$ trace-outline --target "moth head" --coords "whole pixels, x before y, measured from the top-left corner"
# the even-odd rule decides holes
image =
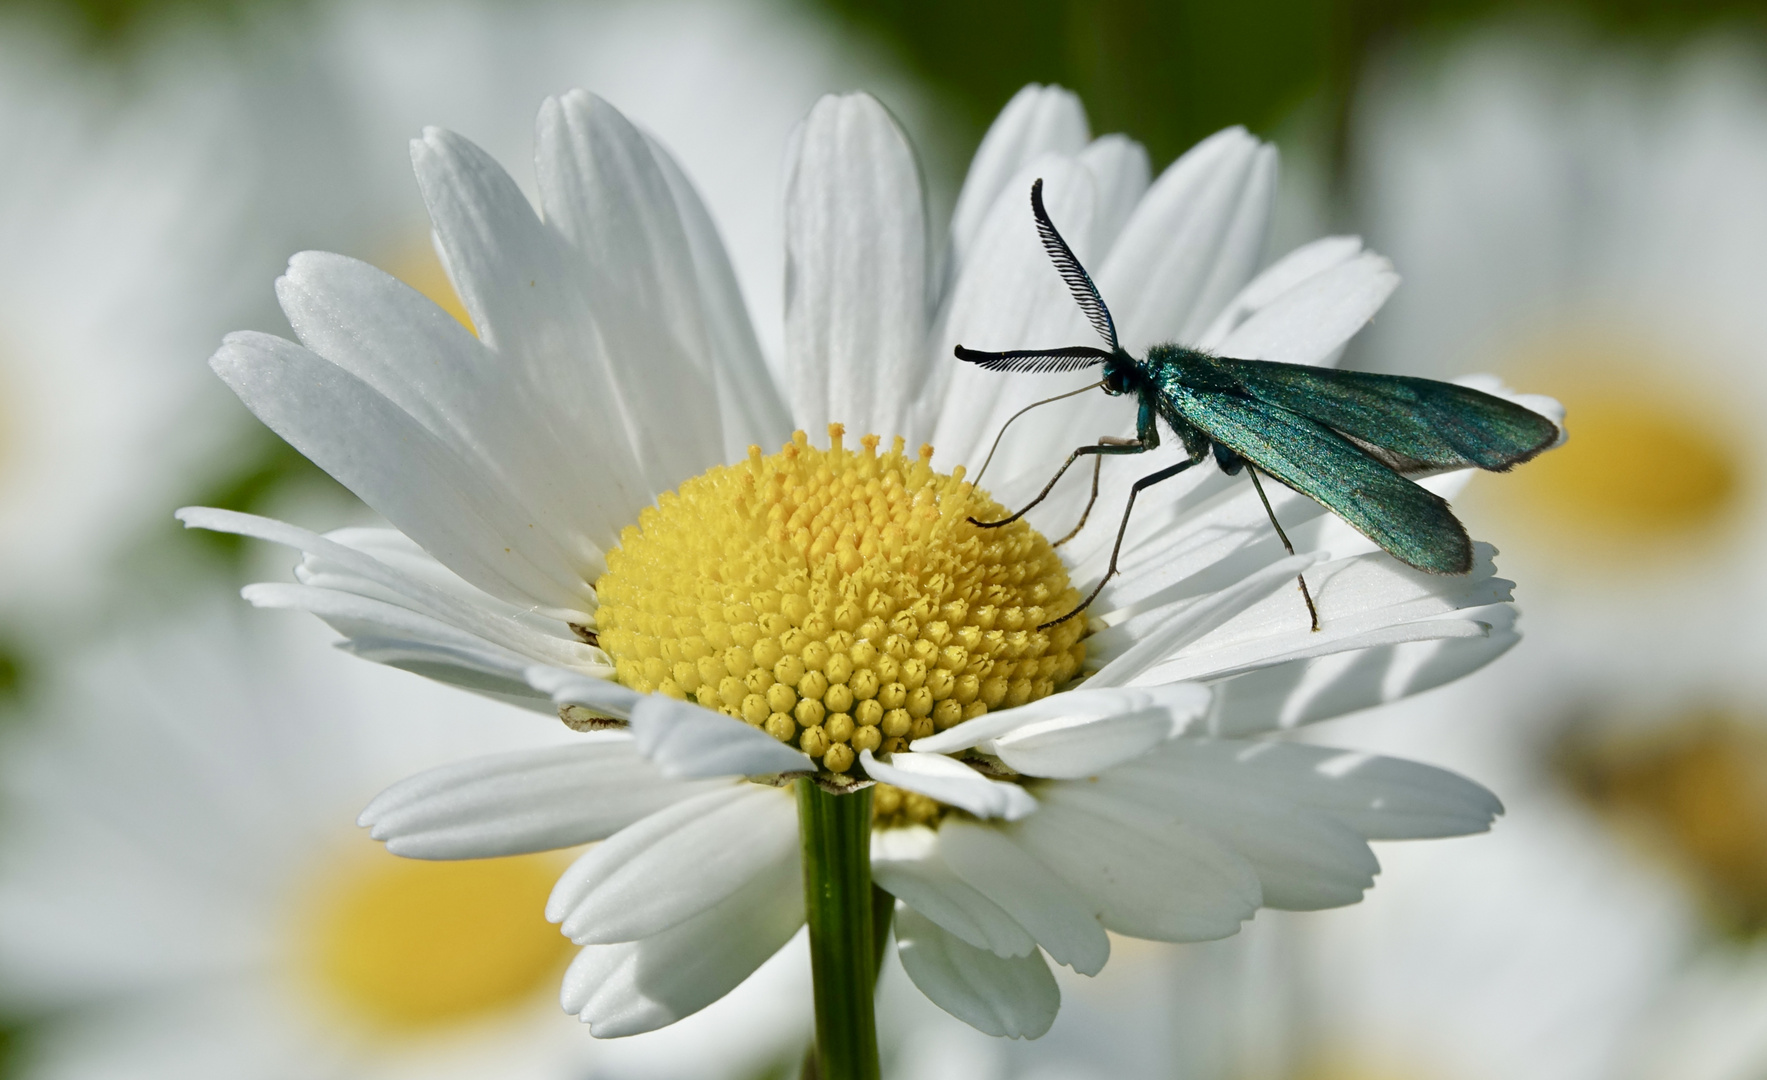
[[[1106,361],[1102,387],[1108,395],[1117,396],[1132,392],[1134,388],[1131,367],[1120,354]]]

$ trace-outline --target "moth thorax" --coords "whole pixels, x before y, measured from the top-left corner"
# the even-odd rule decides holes
[[[979,529],[967,519],[995,520],[1007,513],[964,479],[961,466],[948,476],[932,469],[930,445],[907,457],[901,437],[883,454],[876,435],[866,435],[856,452],[843,447],[843,427],[835,424],[827,451],[811,447],[803,431],[772,456],[752,446],[745,462],[713,468],[663,496],[625,531],[597,585],[597,633],[624,686],[696,701],[794,744],[832,773],[847,773],[862,750],[891,751],[994,708],[1018,705],[1048,695],[1076,675],[1084,656],[1081,619],[1039,631],[1038,625],[1073,608],[1079,598],[1051,544],[1023,521],[997,529]]]

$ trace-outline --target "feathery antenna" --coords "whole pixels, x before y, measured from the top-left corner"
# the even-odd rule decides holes
[[[1043,180],[1039,177],[1031,187],[1031,204],[1042,243],[1073,296],[1093,326],[1114,352],[1119,346],[1113,319],[1092,280],[1052,222],[1045,208],[1042,197]]]

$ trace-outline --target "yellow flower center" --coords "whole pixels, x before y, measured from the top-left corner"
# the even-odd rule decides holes
[[[493,1014],[551,987],[571,945],[543,916],[545,902],[559,868],[556,858],[542,855],[459,862],[431,862],[399,858],[377,851],[345,859],[319,878],[303,910],[303,940],[309,943],[298,958],[307,980],[330,1011],[347,1022],[392,1034],[415,1032]]]
[[[1574,787],[1618,826],[1675,865],[1698,891],[1717,923],[1740,934],[1767,930],[1767,725],[1718,712],[1698,712],[1646,733],[1600,737],[1573,735],[1562,759]]]
[[[693,699],[796,745],[834,774],[848,771],[860,750],[893,750],[995,707],[1014,706],[1048,695],[1075,675],[1084,656],[1080,618],[1040,631],[1038,625],[1067,613],[1080,599],[1050,543],[1022,521],[997,529],[978,528],[966,519],[997,520],[1008,512],[962,478],[933,471],[931,446],[908,458],[899,437],[885,454],[870,434],[856,453],[843,447],[841,425],[831,425],[829,450],[812,448],[803,432],[770,457],[754,446],[745,462],[711,469],[662,497],[624,532],[596,586],[598,643],[614,659],[617,680],[636,690]]]
[[[1552,548],[1573,565],[1657,556],[1685,561],[1687,543],[1720,534],[1743,503],[1749,479],[1744,464],[1750,457],[1745,438],[1725,417],[1721,401],[1704,401],[1681,381],[1651,372],[1674,370],[1663,363],[1627,362],[1624,348],[1596,349],[1589,345],[1558,346],[1555,357],[1530,366],[1526,381],[1553,394],[1565,404],[1572,436],[1567,444],[1492,485],[1530,531],[1542,533]]]

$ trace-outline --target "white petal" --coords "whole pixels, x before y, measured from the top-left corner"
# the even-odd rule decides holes
[[[860,754],[861,765],[872,779],[926,795],[941,802],[964,809],[981,818],[1001,818],[1015,820],[1034,813],[1037,807],[1036,800],[1020,785],[988,779],[968,766],[944,755],[907,751],[893,754],[888,764],[875,758],[868,749]]]
[[[815,765],[807,756],[739,720],[659,694],[646,695],[632,710],[631,727],[639,748],[667,776],[692,778],[731,775],[761,776],[781,773],[814,771]]]
[[[938,830],[939,850],[945,862],[965,881],[1010,914],[1058,962],[1069,965],[1082,974],[1092,975],[1101,970],[1109,956],[1110,942],[1089,901],[1081,897],[1071,885],[1021,847],[999,827],[947,817]]]
[[[598,677],[564,669],[535,665],[524,669],[524,677],[528,685],[545,694],[557,705],[580,705],[604,712],[611,717],[629,719],[644,696],[614,681],[611,676]]]
[[[1196,342],[1196,347],[1213,352],[1218,351],[1219,343],[1251,315],[1309,279],[1356,258],[1362,251],[1361,238],[1354,236],[1333,236],[1318,239],[1293,250],[1260,273],[1240,291]]]
[[[1172,818],[1157,820],[1138,807],[1103,796],[1088,782],[1057,782],[1041,788],[1051,804],[1033,818],[1010,827],[1013,840],[1084,895],[1105,928],[1133,936],[1166,941],[1210,940],[1234,934],[1263,902],[1257,873],[1243,858],[1192,825]]]
[[[1032,937],[1001,908],[956,875],[940,856],[935,832],[923,825],[874,831],[871,844],[871,865],[873,878],[880,887],[909,904],[950,933],[976,947],[1004,957],[1028,956],[1037,947]]]
[[[530,605],[518,606],[499,599],[463,580],[395,528],[348,527],[324,533],[324,538],[368,557],[384,571],[389,570],[406,586],[403,590],[382,586],[378,580],[359,575],[353,568],[307,551],[295,568],[295,577],[304,584],[371,597],[418,610],[428,610],[423,599],[410,591],[410,583],[428,587],[423,597],[438,595],[454,599],[459,609],[471,610],[498,627],[514,626],[595,658],[598,664],[612,663],[598,648],[584,645],[570,626],[571,619],[545,614]]]
[[[1367,252],[1356,258],[1305,280],[1259,309],[1223,339],[1215,349],[1223,356],[1301,364],[1318,364],[1327,360],[1370,320],[1396,288],[1400,280],[1387,259]]]
[[[1091,775],[1130,759],[1179,734],[1190,721],[1200,717],[1207,705],[1202,705],[1178,721],[1164,709],[1128,713],[1098,721],[1084,722],[1057,720],[1036,725],[992,741],[991,749],[1008,767],[1026,775],[1049,778],[1077,778]],[[1197,684],[1174,684],[1203,691]]]
[[[577,89],[543,104],[537,122],[536,173],[545,221],[569,244],[582,295],[610,361],[609,381],[600,391],[620,402],[630,444],[642,448],[640,463],[654,490],[663,490],[723,459],[724,441],[694,259],[672,190],[646,138],[609,103]]]
[[[483,151],[460,137],[433,127],[412,144],[412,160],[449,274],[483,340],[499,355],[504,388],[530,420],[538,442],[574,447],[577,457],[601,470],[630,508],[620,520],[631,522],[654,494],[721,460],[721,440],[700,434],[659,445],[653,432],[683,411],[706,417],[714,435],[717,423],[710,382],[696,370],[685,373],[681,409],[654,416],[654,390],[644,387],[643,355],[615,354],[597,318],[607,314],[608,298],[595,296],[591,260],[540,219],[508,175]],[[542,169],[549,187],[557,177],[558,158],[549,156]],[[625,393],[628,383],[637,385],[634,398]]]
[[[337,646],[360,657],[406,670],[530,708],[538,707],[546,700],[531,689],[522,675],[531,659],[486,642],[445,623],[409,609],[353,594],[286,583],[257,583],[240,590],[243,597],[258,608],[303,610],[315,615],[346,637]],[[551,707],[538,708],[550,714]]]
[[[1508,605],[1495,605],[1470,612],[1491,631],[1483,636],[1414,641],[1285,662],[1262,668],[1213,684],[1214,705],[1205,729],[1216,736],[1243,736],[1315,722],[1414,695],[1459,678],[1487,664],[1520,640],[1514,628],[1515,609]]]
[[[786,178],[786,369],[790,375],[792,412],[796,425],[819,438],[830,421],[844,422],[856,433],[901,434],[917,442],[920,436],[907,429],[908,405],[921,386],[926,374],[927,274],[926,225],[919,171],[909,141],[883,106],[867,94],[821,98],[799,130]]]
[[[498,611],[406,575],[364,553],[298,527],[272,519],[212,508],[184,507],[174,515],[188,527],[227,532],[283,544],[325,559],[386,590],[382,598],[393,595],[405,600],[408,608],[427,614],[469,634],[523,655],[550,663],[592,669],[602,666],[606,654],[580,642],[569,641],[536,631],[531,625],[500,617]]]
[[[1327,807],[1342,821],[1368,839],[1419,839],[1466,835],[1487,831],[1495,817],[1503,812],[1503,805],[1493,793],[1477,783],[1446,770],[1406,760],[1348,751],[1325,754],[1312,765],[1312,774],[1320,778],[1309,795],[1314,804]]]
[[[556,716],[556,709],[547,697],[536,692],[525,680],[524,671],[530,666],[524,658],[500,652],[491,647],[442,643],[403,637],[381,637],[363,634],[353,634],[335,644],[337,648],[354,656],[465,689],[487,697],[551,716]]]
[[[727,784],[675,803],[627,827],[580,857],[559,880],[548,902],[546,914],[577,944],[602,944],[637,940],[662,932],[714,906],[748,886],[757,876],[790,877],[799,857],[796,803],[790,791],[744,783]]]
[[[1087,794],[1130,806],[1132,817],[1179,821],[1204,830],[1244,859],[1258,875],[1264,905],[1289,910],[1314,910],[1358,902],[1380,868],[1363,838],[1333,815],[1321,812],[1260,783],[1235,784],[1238,772],[1227,768],[1212,784],[1190,784],[1180,775],[1162,776],[1156,767],[1118,771],[1092,785]]]
[[[731,991],[791,938],[803,922],[803,886],[795,861],[787,873],[755,877],[747,887],[706,911],[655,936],[635,942],[586,946],[567,971],[561,991],[562,1006],[589,1024],[595,1037],[614,1038],[658,1029],[702,1009]]]
[[[370,802],[357,820],[396,855],[425,859],[467,859],[563,848],[600,840],[661,809],[707,790],[709,782],[684,782],[665,779],[640,756],[627,735],[586,736],[583,743],[488,756],[430,770],[393,785]]]
[[[780,445],[790,437],[792,429],[789,409],[764,358],[729,257],[709,211],[673,156],[657,140],[649,139],[650,147],[673,195],[692,255],[698,279],[706,333],[711,347],[724,430],[725,461],[739,461],[751,444],[769,447]]]
[[[1094,175],[1098,197],[1093,230],[1092,251],[1108,252],[1149,186],[1151,173],[1148,154],[1141,144],[1119,134],[1109,134],[1094,140],[1079,156],[1080,162]]]
[[[1233,793],[1256,793],[1264,799],[1331,815],[1366,839],[1405,839],[1461,835],[1484,831],[1503,808],[1495,796],[1479,785],[1447,771],[1409,761],[1295,743],[1264,741],[1211,741],[1183,739],[1171,742],[1113,772],[1113,776],[1139,779],[1145,791],[1182,790],[1232,797]]]
[[[366,383],[300,346],[262,333],[232,333],[209,363],[260,420],[351,490],[455,572],[481,589],[512,602],[574,613],[593,610],[593,566],[571,563],[568,556],[540,539],[522,508],[472,461],[468,461]]]
[[[1103,687],[1124,685],[1135,679],[1164,682],[1170,679],[1146,679],[1148,673],[1182,650],[1229,625],[1234,625],[1274,595],[1287,597],[1286,585],[1319,560],[1318,554],[1292,556],[1260,568],[1233,585],[1188,601],[1180,601],[1149,613],[1144,626],[1123,628],[1123,635],[1134,634],[1088,682]],[[1100,644],[1109,648],[1110,637]]]
[[[905,903],[897,902],[895,928],[902,965],[916,986],[939,1007],[988,1035],[1037,1039],[1049,1029],[1059,1009],[1061,994],[1043,957],[1034,951],[1019,958],[1006,958],[976,947],[951,934]]]
[[[952,213],[951,238],[954,268],[961,265],[1001,193],[1026,164],[1046,154],[1074,155],[1086,148],[1089,130],[1084,109],[1077,95],[1058,86],[1028,85],[1018,91],[991,124],[972,160]]]
[[[1134,678],[1138,681],[1163,682],[1172,679],[1213,679],[1295,659],[1411,641],[1488,636],[1493,627],[1477,619],[1477,611],[1509,601],[1512,583],[1493,574],[1490,545],[1474,544],[1475,564],[1469,575],[1432,575],[1409,568],[1379,551],[1309,570],[1308,582],[1321,614],[1321,630],[1312,631],[1299,597],[1285,590],[1272,591],[1222,624]]]
[[[997,755],[1018,771],[1045,777],[1078,777],[1099,771],[1180,733],[1208,712],[1210,692],[1200,685],[1182,683],[1162,686],[1096,690],[1088,688],[1054,695],[1020,707],[987,714],[916,742],[918,751],[944,754],[979,746]]]
[[[454,133],[430,127],[409,145],[413,167],[450,279],[480,338],[505,357],[527,360],[520,346],[523,334],[551,324],[555,318],[545,310],[561,304],[560,246],[508,173],[479,147]],[[534,283],[524,290],[517,283]]]
[[[600,462],[583,454],[578,440],[559,441],[511,391],[505,363],[458,322],[415,290],[368,264],[333,254],[306,252],[291,259],[287,273],[277,281],[277,295],[294,329],[308,348],[363,381],[422,426],[478,472],[509,493],[524,515],[518,525],[525,543],[550,545],[554,563],[597,569],[636,508]],[[585,591],[580,580],[572,590]]]
[[[506,661],[518,673],[529,665],[527,660],[512,652],[502,650],[453,625],[409,608],[353,593],[284,582],[267,582],[248,585],[241,589],[241,596],[255,607],[307,611],[324,620],[349,638],[364,637],[436,642],[480,651]]]
[[[1155,182],[1125,226],[1115,247],[1093,273],[1115,316],[1124,346],[1137,354],[1158,341],[1194,341],[1252,274],[1260,255],[1275,184],[1275,151],[1236,127],[1206,138],[1172,164]]]

